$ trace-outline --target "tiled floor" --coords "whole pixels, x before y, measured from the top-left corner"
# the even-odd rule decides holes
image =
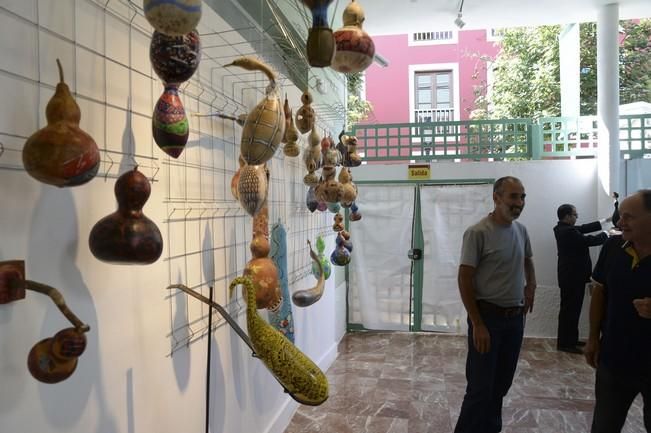
[[[466,383],[464,374],[466,347],[466,337],[429,334],[387,333],[353,333],[344,337],[339,348],[339,356],[327,373],[330,384],[330,398],[320,407],[301,406],[284,433],[451,433],[456,422]],[[558,352],[554,349],[555,339],[527,339],[524,344],[513,385],[504,402],[503,416],[505,433],[547,433],[588,432],[593,404],[594,373],[581,356]],[[637,398],[630,412],[624,433],[644,433],[641,397]]]

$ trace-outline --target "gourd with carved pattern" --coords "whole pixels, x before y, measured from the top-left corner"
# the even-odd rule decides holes
[[[311,105],[313,99],[309,91],[307,90],[301,95],[301,100],[303,104],[297,111],[296,116],[296,126],[301,133],[304,134],[314,129],[315,121],[315,112]]]
[[[253,217],[257,214],[264,204],[266,200],[268,192],[268,186],[269,174],[264,164],[262,165],[244,165],[240,170],[240,174],[238,182],[238,195],[241,206],[245,209],[247,213]]]
[[[348,167],[342,167],[338,178],[339,182],[342,186],[342,192],[340,200],[343,207],[350,207],[357,197],[357,187],[352,181],[352,175]]]
[[[353,0],[346,8],[343,13],[343,21],[344,27],[334,32],[336,44],[336,52],[331,67],[335,70],[342,73],[349,73],[362,72],[372,64],[375,53],[375,49],[374,42],[366,32],[362,29],[362,25],[365,19],[365,15],[361,6]]]
[[[143,7],[145,16],[149,23],[158,31],[170,36],[180,36],[188,33],[197,27],[201,17],[202,0],[143,0]]]
[[[250,339],[258,358],[263,362],[294,400],[302,404],[316,406],[326,401],[329,395],[329,388],[326,376],[312,360],[304,354],[278,331],[270,325],[259,316],[255,307],[255,289],[250,279],[246,277],[239,277],[231,282],[230,289],[231,293],[238,284],[247,287],[247,328]]]
[[[321,149],[320,144],[321,140],[315,127],[313,128],[308,138],[308,147],[304,148],[303,160],[309,173],[304,178],[304,183],[309,186],[316,186],[319,182],[319,178],[315,173],[320,166],[321,162]]]
[[[241,139],[241,154],[248,164],[253,165],[262,164],[271,159],[278,148],[285,131],[285,118],[277,88],[276,75],[267,65],[251,57],[242,57],[225,66],[238,66],[247,70],[261,71],[269,78],[269,84],[266,89],[266,96],[248,115],[244,124]]]

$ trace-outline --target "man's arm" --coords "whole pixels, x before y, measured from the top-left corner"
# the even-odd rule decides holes
[[[534,265],[532,257],[525,257],[524,262],[524,266],[526,282],[525,289],[525,312],[532,312],[533,308],[535,295],[535,291],[537,286]]]
[[[585,357],[588,364],[594,368],[597,368],[600,348],[600,340],[601,324],[604,316],[605,306],[605,289],[603,285],[593,280],[592,293],[589,316],[589,337],[584,350]]]
[[[474,267],[467,265],[460,265],[458,273],[458,285],[462,301],[467,312],[473,328],[473,343],[476,350],[480,353],[487,353],[490,349],[490,335],[480,315],[475,294],[474,278],[476,270]]]

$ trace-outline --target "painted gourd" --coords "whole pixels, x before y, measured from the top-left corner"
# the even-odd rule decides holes
[[[336,245],[339,246],[343,245],[343,247],[347,249],[350,252],[354,251],[353,250],[353,245],[351,240],[350,239],[350,232],[346,231],[347,230],[344,230],[340,231],[336,239]]]
[[[351,205],[350,209],[351,211],[350,216],[350,220],[353,221],[358,221],[362,219],[362,215],[356,203],[354,201]]]
[[[292,157],[297,157],[300,153],[300,148],[298,144],[299,133],[295,126],[293,118],[292,110],[290,108],[289,115],[289,127],[286,133],[287,142],[283,148],[283,152],[285,156]]]
[[[334,223],[332,227],[334,232],[340,232],[344,230],[345,229],[343,216],[338,213],[333,216]]]
[[[27,361],[28,369],[34,378],[41,382],[51,384],[60,382],[71,376],[74,372],[78,363],[78,359],[83,353],[86,347],[86,338],[84,332],[75,328],[67,328],[57,333],[54,337],[41,340],[30,350]]]
[[[294,400],[305,405],[317,406],[326,401],[329,395],[329,388],[326,376],[312,360],[304,354],[278,331],[259,316],[255,307],[255,289],[249,278],[239,277],[231,282],[230,288],[231,293],[239,283],[247,288],[247,329],[256,357],[261,360]]]
[[[319,182],[319,178],[315,173],[321,164],[321,153],[320,142],[321,140],[315,128],[313,128],[308,138],[308,146],[304,151],[303,159],[308,172],[308,173],[304,178],[304,183],[309,186],[316,186]]]
[[[268,192],[268,186],[269,174],[264,164],[262,165],[245,165],[240,170],[240,175],[238,183],[238,195],[240,203],[247,213],[253,217],[258,213],[266,201]]]
[[[179,84],[189,80],[199,66],[201,55],[201,46],[199,34],[195,29],[187,34],[179,36],[169,36],[157,31],[154,32],[150,45],[150,61],[155,72],[164,83],[170,83]]]
[[[98,171],[100,163],[100,154],[97,145],[91,136],[79,128],[81,112],[68,87],[64,81],[63,70],[57,58],[60,81],[56,87],[55,93],[48,103],[46,109],[47,125],[30,136],[24,145],[22,153],[23,164],[28,174],[43,183],[60,187],[75,186],[84,184],[94,178]]]
[[[314,110],[311,106],[313,99],[309,91],[306,90],[301,96],[301,100],[303,104],[297,111],[296,116],[296,126],[301,133],[304,134],[314,129],[315,119],[315,114]]]
[[[335,54],[336,45],[332,30],[329,26],[328,22],[327,13],[328,7],[333,0],[303,0],[303,2],[310,10],[312,14],[312,26],[309,30],[307,41],[307,53],[308,63],[314,67],[325,67],[330,66]]]
[[[365,19],[364,11],[359,4],[352,0],[350,4],[346,7],[343,13],[343,21],[344,27],[334,32],[336,44],[336,52],[331,67],[335,70],[342,73],[352,73],[361,72],[367,69],[373,61],[375,50],[374,42],[366,32],[362,29],[362,25]]]
[[[332,267],[328,259],[325,255],[325,243],[322,237],[320,235],[317,239],[316,243],[318,254],[318,260],[321,265],[320,271],[319,267],[317,263],[313,263],[311,269],[313,276],[318,279],[321,275],[321,271],[323,271],[325,280],[327,280],[331,274]]]
[[[234,198],[239,201],[239,195],[238,186],[242,168],[246,163],[241,155],[238,157],[239,167],[238,169],[233,176],[231,180],[230,189],[231,187],[231,192]]]
[[[278,270],[281,294],[282,301],[279,304],[277,309],[268,311],[268,317],[269,323],[286,337],[289,341],[294,342],[294,323],[293,319],[291,298],[289,290],[287,254],[287,233],[280,220],[272,226],[271,237],[271,247],[270,256]]]
[[[152,264],[162,255],[163,243],[161,234],[155,223],[143,214],[142,210],[151,193],[150,181],[136,168],[120,176],[115,185],[114,190],[118,205],[117,211],[103,218],[94,225],[89,236],[89,244],[92,254],[99,260],[110,263],[123,264]]]
[[[180,36],[188,33],[197,27],[201,17],[201,13],[202,0],[143,0],[143,7],[145,16],[149,23],[158,31],[170,36]]]
[[[309,188],[306,194],[306,206],[311,213],[312,211],[312,213],[317,210],[318,205],[318,201],[315,194],[314,187],[309,187]]]
[[[248,164],[253,165],[263,164],[273,157],[284,135],[285,119],[278,92],[275,73],[266,65],[259,61],[250,57],[242,57],[225,66],[238,66],[247,70],[262,71],[269,79],[265,97],[248,115],[244,124],[241,139],[240,152]]]
[[[357,189],[356,185],[352,181],[352,175],[348,167],[343,167],[340,171],[338,179],[340,184],[342,185],[342,193],[340,199],[342,206],[346,207],[350,207],[357,197]]]
[[[310,251],[310,256],[313,261],[313,265],[316,265],[319,271],[317,279],[317,284],[312,288],[296,291],[292,296],[292,301],[296,306],[305,307],[312,305],[318,301],[323,296],[325,285],[325,274],[323,271],[322,265],[319,258],[313,250],[310,241],[307,240]]]
[[[352,167],[356,167],[361,165],[362,161],[361,157],[357,154],[356,149],[358,141],[356,136],[344,136],[345,138],[344,144],[346,145],[348,155],[347,156],[345,166]]]
[[[154,109],[152,120],[152,130],[154,139],[157,144],[165,153],[174,158],[178,158],[183,151],[187,142],[189,135],[189,125],[185,110],[178,94],[178,86],[175,84],[166,84],[165,89],[158,101]]]
[[[341,183],[335,179],[336,173],[336,168],[333,166],[325,166],[322,170],[322,178],[315,188],[316,198],[327,203],[332,203],[339,202],[343,193],[343,187]]]

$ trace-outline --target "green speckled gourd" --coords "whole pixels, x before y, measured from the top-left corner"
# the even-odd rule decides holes
[[[230,283],[230,291],[240,284],[246,287],[247,298],[247,325],[248,333],[256,355],[263,362],[294,400],[302,404],[316,406],[326,401],[329,395],[329,388],[326,376],[312,360],[303,353],[277,330],[270,325],[259,316],[256,309],[256,296],[254,287],[249,277],[237,277]]]

